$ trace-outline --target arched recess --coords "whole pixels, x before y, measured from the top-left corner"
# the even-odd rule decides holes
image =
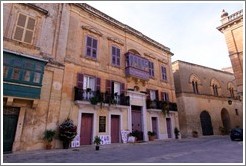
[[[229,134],[231,127],[230,117],[228,112],[227,109],[223,108],[221,111],[221,118],[223,126],[225,130],[226,134]]]
[[[213,127],[211,122],[211,118],[208,112],[206,111],[202,111],[200,115],[200,120],[202,128],[202,131],[203,135],[213,135]]]

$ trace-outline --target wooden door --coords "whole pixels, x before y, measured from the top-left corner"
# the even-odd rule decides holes
[[[119,115],[111,115],[111,143],[119,143],[120,137],[120,119]]]
[[[170,118],[166,118],[167,130],[168,138],[172,138],[172,132],[171,119]]]
[[[155,137],[153,138],[157,139],[157,117],[152,117],[152,131],[156,133]]]
[[[200,118],[201,124],[203,135],[213,135],[213,129],[211,121],[211,118],[208,112],[207,111],[203,111],[202,113],[201,111]]]
[[[19,112],[19,108],[11,107],[4,107],[3,110],[3,151],[4,153],[8,153],[12,151],[12,147],[15,137],[16,130],[18,118]]]
[[[93,114],[82,113],[81,123],[80,136],[80,144],[83,145],[88,145],[92,143],[92,139],[93,123]]]
[[[138,135],[137,139],[139,140],[143,140],[143,137],[142,124],[141,108],[142,107],[136,106],[132,106],[132,131],[136,131],[136,130],[138,131]]]

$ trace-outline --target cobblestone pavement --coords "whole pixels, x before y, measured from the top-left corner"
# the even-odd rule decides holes
[[[81,164],[90,163],[117,163],[115,164],[124,163],[198,163],[244,163],[243,158],[243,142],[239,141],[231,141],[228,136],[206,136],[208,137],[192,138],[173,140],[157,140],[149,142],[120,144],[101,145],[99,151],[95,151],[95,146],[93,145],[82,146],[78,148],[62,149],[43,150],[24,152],[17,152],[10,154],[4,154],[2,164],[15,163],[53,163],[83,163]]]

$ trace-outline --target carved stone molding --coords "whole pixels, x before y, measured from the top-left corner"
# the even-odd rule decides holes
[[[83,29],[95,34],[101,36],[103,36],[103,34],[97,29],[91,26],[81,26],[82,28]]]
[[[107,37],[107,39],[121,45],[124,46],[124,42],[121,40],[115,37]]]

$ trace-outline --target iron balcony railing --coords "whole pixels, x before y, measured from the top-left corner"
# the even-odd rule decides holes
[[[153,100],[146,100],[146,103],[147,109],[159,109],[161,110],[164,106],[165,105],[169,106],[167,108],[171,111],[177,111],[177,104],[172,102],[163,101]]]
[[[77,87],[74,87],[75,93],[74,101],[78,100],[83,101],[87,101],[97,103],[101,103],[109,104],[114,104],[128,106],[130,105],[130,97],[123,94],[120,95],[116,94],[109,94],[107,91],[106,93],[98,91],[93,91],[86,89],[88,90],[81,89]]]

